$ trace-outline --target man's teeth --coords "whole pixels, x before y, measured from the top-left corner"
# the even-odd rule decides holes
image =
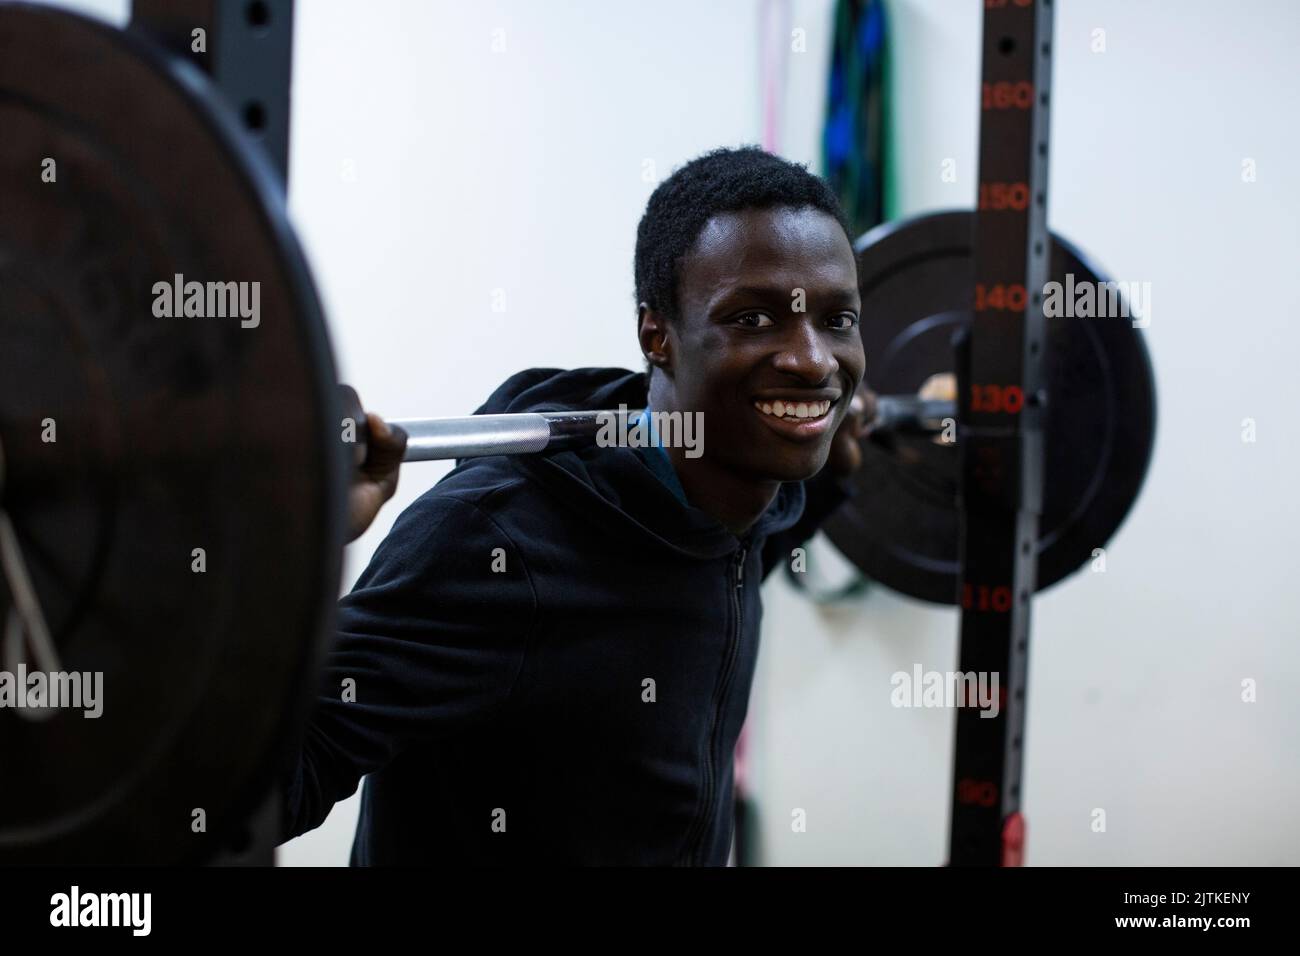
[[[832,403],[828,400],[808,403],[804,402],[783,402],[779,400],[771,403],[754,401],[755,407],[766,414],[789,419],[798,419],[819,418],[827,413]]]

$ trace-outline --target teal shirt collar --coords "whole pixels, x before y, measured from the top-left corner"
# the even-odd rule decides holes
[[[683,505],[690,505],[670,458],[662,445],[662,441],[655,428],[649,401],[638,419],[638,424],[650,434],[650,446],[638,448],[651,471],[660,479]]]

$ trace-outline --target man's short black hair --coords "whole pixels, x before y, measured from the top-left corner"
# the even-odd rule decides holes
[[[834,193],[822,179],[808,171],[805,166],[782,159],[755,146],[715,149],[687,163],[658,185],[650,197],[638,227],[634,263],[636,302],[644,302],[673,321],[678,315],[678,281],[680,266],[707,222],[717,214],[750,208],[763,209],[787,206],[795,208],[812,207],[836,218],[852,245],[846,218]]]

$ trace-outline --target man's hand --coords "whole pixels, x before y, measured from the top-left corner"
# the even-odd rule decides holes
[[[876,415],[875,393],[868,388],[864,379],[851,399],[848,412],[834,435],[826,467],[838,478],[849,478],[858,470],[862,462],[861,442],[869,435]]]
[[[366,461],[354,472],[348,495],[348,542],[355,540],[370,526],[383,504],[393,497],[397,487],[399,471],[407,443],[407,435],[399,428],[390,427],[381,417],[373,413],[366,413],[368,447]]]

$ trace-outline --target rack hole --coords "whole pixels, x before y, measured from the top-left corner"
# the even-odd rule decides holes
[[[267,117],[265,109],[261,103],[256,101],[251,101],[244,106],[243,113],[243,119],[246,127],[251,131],[260,132],[265,129]]]

